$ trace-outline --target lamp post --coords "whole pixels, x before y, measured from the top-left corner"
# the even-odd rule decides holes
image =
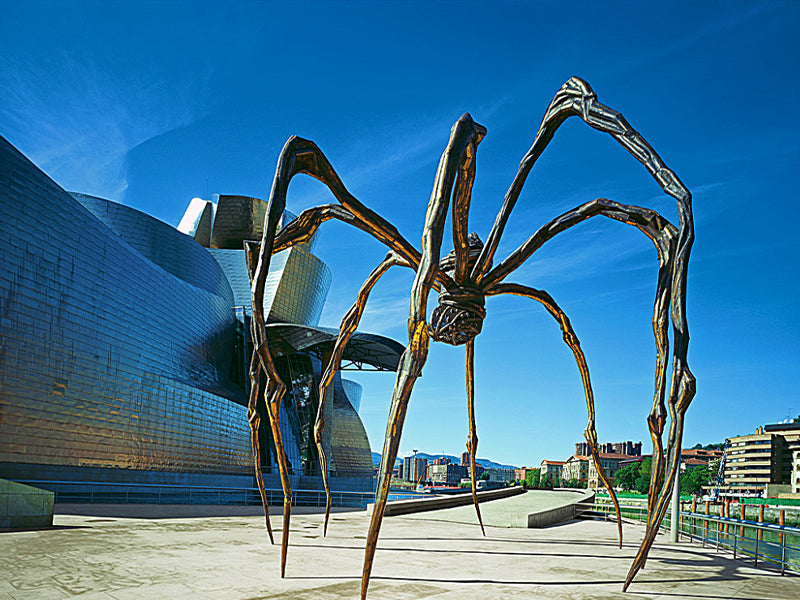
[[[412,483],[417,483],[418,477],[418,470],[417,455],[418,449],[413,449],[414,456],[413,465],[413,470]]]
[[[672,493],[671,525],[670,532],[670,541],[674,543],[678,543],[679,531],[680,494],[680,462],[679,462],[674,481]]]

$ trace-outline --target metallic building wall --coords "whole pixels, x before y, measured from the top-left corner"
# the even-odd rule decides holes
[[[320,259],[302,248],[294,247],[273,257],[274,271],[272,265],[267,279],[265,293],[265,312],[268,308],[268,320],[309,325],[317,325],[327,296],[331,281],[330,269]]]
[[[244,313],[248,315],[252,314],[252,305],[250,295],[250,286],[246,263],[245,250],[221,249],[208,249],[207,251],[217,262],[224,272],[233,293],[233,306],[239,307],[243,307]]]
[[[225,296],[230,293],[230,287],[222,270],[209,254],[195,242],[169,225],[142,212],[121,204],[104,199],[74,192],[70,193],[79,203],[141,255],[176,277],[218,296]]]
[[[0,340],[0,463],[30,463],[185,472],[249,472],[252,468],[245,408],[225,398],[244,393],[229,384],[224,356],[231,343],[233,294],[215,261],[200,259],[166,234],[144,244],[167,253],[174,251],[193,263],[182,277],[164,270],[165,254],[148,258],[144,249],[122,239],[123,233],[159,231],[150,218],[130,209],[111,208],[118,233],[112,231],[41,172],[6,141],[0,137]]]
[[[352,380],[344,379],[342,377],[341,382],[345,396],[349,401],[356,413],[359,411],[363,388],[360,384]]]
[[[355,477],[360,476],[372,476],[372,462],[369,441],[364,427],[356,411],[347,396],[339,372],[334,382],[334,401],[332,405],[330,421],[330,469],[333,476]],[[355,386],[361,387],[357,383],[350,381],[347,386],[352,393]]]
[[[329,268],[318,258],[303,248],[290,248],[273,256],[271,262],[265,289],[265,313],[271,323],[275,321],[311,325],[317,325],[330,287],[331,275]],[[212,249],[207,250],[215,258],[227,277],[234,294],[234,306],[243,306],[246,314],[251,315],[250,287],[244,250]]]

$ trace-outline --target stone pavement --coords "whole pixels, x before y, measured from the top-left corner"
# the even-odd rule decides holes
[[[97,515],[69,515],[57,504],[54,529],[0,533],[0,600],[57,599],[76,596],[82,600],[205,599],[240,600],[337,600],[357,598],[368,521],[364,511],[333,513],[327,538],[322,538],[321,514],[298,514],[293,516],[286,579],[279,579],[279,545],[270,546],[261,516],[215,516],[148,519],[111,516],[120,510],[96,510]],[[625,525],[624,549],[616,547],[616,524],[597,521],[573,521],[543,529],[488,527],[485,539],[476,525],[411,515],[385,518],[368,595],[371,600],[468,599],[675,600],[680,599],[795,600],[800,598],[800,578],[753,568],[751,564],[684,542],[674,546],[659,537],[648,564],[625,595],[619,591],[644,530],[639,525]],[[273,518],[278,537],[281,519]],[[160,507],[163,516],[171,516],[168,508]]]

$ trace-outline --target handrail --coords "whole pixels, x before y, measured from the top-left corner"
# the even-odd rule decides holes
[[[206,486],[202,485],[170,484],[160,484],[117,482],[70,481],[60,480],[46,480],[16,479],[15,477],[14,481],[28,485],[44,484],[51,485],[80,485],[103,486],[138,487],[161,488],[183,488],[231,491],[252,491],[259,492],[257,487]],[[361,492],[332,490],[333,493],[359,495],[368,494],[372,496],[374,492]],[[324,492],[324,490],[312,489],[293,489],[293,493],[296,492]],[[282,492],[279,488],[267,488],[267,491]]]
[[[759,560],[779,566],[781,575],[788,571],[800,573],[800,546],[794,546],[787,543],[789,536],[800,540],[800,528],[704,514],[687,511],[679,511],[679,535],[688,536],[690,541],[700,540],[705,548],[706,543],[713,543],[717,551],[726,547],[732,550],[734,560],[738,554],[752,557],[756,567]],[[646,506],[638,505],[621,505],[620,510],[635,512],[640,519],[646,515]],[[612,513],[613,506],[605,503],[593,503],[592,509],[603,514],[608,519]],[[668,529],[670,508],[660,524],[659,528]],[[777,542],[763,539],[764,532],[768,532],[777,537]],[[747,528],[758,532],[754,538],[743,534]],[[773,553],[766,552],[773,549]]]
[[[123,482],[101,482],[19,479],[14,479],[18,482],[55,492],[54,502],[103,503],[184,504],[257,505],[261,503],[261,498],[258,488],[171,484],[129,483]],[[331,490],[333,506],[364,508],[374,499],[374,491],[364,492]],[[294,489],[291,502],[295,506],[326,506],[326,492],[320,489]],[[270,503],[283,501],[283,490],[270,488],[265,490]]]

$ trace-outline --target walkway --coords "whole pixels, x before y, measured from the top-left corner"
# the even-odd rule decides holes
[[[540,513],[548,511],[575,503],[590,495],[582,492],[530,490],[523,494],[480,504],[481,515],[485,526],[502,527],[527,527],[528,515],[532,513]],[[406,517],[412,519],[446,521],[471,524],[477,523],[476,511],[473,504],[441,510],[428,513],[420,513],[410,514]]]
[[[270,546],[261,516],[195,517],[148,519],[107,516],[65,515],[58,505],[54,530],[0,533],[0,600],[57,599],[79,595],[80,600],[199,599],[244,600],[340,600],[357,598],[368,519],[363,511],[332,514],[328,537],[321,537],[321,514],[298,514],[292,521],[287,578],[279,579],[279,545]],[[574,521],[543,529],[487,527],[486,539],[475,524],[442,521],[420,515],[385,518],[376,558],[369,599],[412,600],[427,598],[462,600],[466,598],[603,600],[688,599],[786,600],[800,598],[800,578],[763,570],[686,542],[674,547],[660,537],[646,567],[625,595],[619,591],[643,530],[637,525],[625,525],[626,542],[622,550],[617,549],[615,524],[596,521]],[[277,530],[281,519],[273,519]]]

